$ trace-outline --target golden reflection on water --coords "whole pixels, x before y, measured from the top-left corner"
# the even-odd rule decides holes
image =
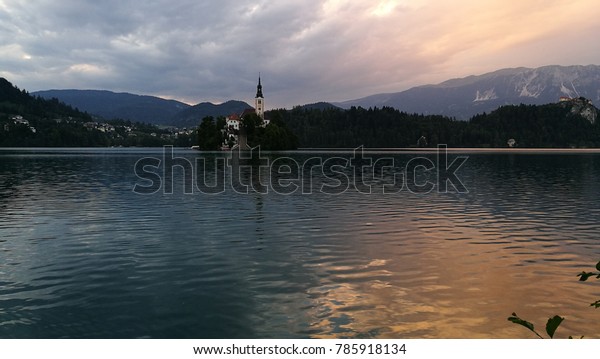
[[[548,317],[558,314],[567,318],[557,333],[557,337],[579,336],[600,337],[600,328],[595,324],[600,317],[588,304],[599,297],[594,288],[578,282],[576,275],[581,269],[573,265],[578,256],[555,245],[545,246],[540,242],[524,241],[516,244],[510,240],[511,235],[497,233],[494,228],[479,228],[454,222],[444,224],[441,218],[436,218],[436,226],[401,223],[412,227],[410,236],[393,240],[381,235],[382,231],[392,233],[399,223],[371,218],[375,225],[353,234],[356,240],[346,239],[353,243],[360,243],[364,264],[352,265],[311,266],[311,270],[324,272],[320,286],[311,288],[307,294],[312,300],[312,316],[315,320],[309,325],[319,338],[360,337],[398,338],[528,338],[533,336],[526,329],[508,322],[506,318],[514,312],[535,323],[542,332]],[[504,241],[487,241],[490,236],[508,238]],[[517,234],[517,238],[529,235],[528,230]],[[406,247],[416,247],[420,249],[407,251]],[[379,240],[368,240],[375,235]]]

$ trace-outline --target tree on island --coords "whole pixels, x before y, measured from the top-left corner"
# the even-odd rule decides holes
[[[269,113],[271,118],[270,122],[265,127],[263,119],[254,113],[250,113],[245,115],[241,122],[242,130],[240,132],[245,134],[247,140],[247,144],[251,147],[259,146],[264,150],[268,150],[272,151],[297,149],[298,143],[298,138],[290,131],[282,120],[282,114],[276,110]],[[213,116],[204,117],[197,131],[198,137],[199,149],[207,151],[216,150],[220,149],[224,144],[231,148],[233,144],[233,140],[227,137],[224,130],[227,124],[224,118],[220,118],[215,121]]]
[[[247,114],[242,121],[247,137],[248,145],[252,147],[259,146],[264,150],[274,151],[281,150],[290,150],[298,148],[298,141],[296,136],[290,131],[282,120],[282,115],[280,111],[269,111],[270,122],[265,127],[263,120],[256,113]]]
[[[217,126],[214,117],[208,116],[203,118],[197,132],[198,134],[198,145],[200,150],[211,151],[217,150],[219,149],[223,139],[223,135],[221,131]]]

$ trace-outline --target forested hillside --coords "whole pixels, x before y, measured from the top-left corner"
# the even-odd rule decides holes
[[[338,147],[351,148],[363,145],[372,148],[435,146],[439,144],[446,144],[452,147],[508,147],[508,141],[513,138],[517,147],[600,147],[600,125],[574,111],[574,104],[569,102],[544,105],[530,105],[504,106],[490,113],[475,116],[468,121],[462,121],[438,115],[429,116],[405,113],[389,107],[367,109],[356,107],[346,110],[332,108],[320,110],[296,108],[290,111],[282,110],[277,111],[290,130],[298,137],[300,147]],[[591,107],[595,113],[594,120],[597,116],[597,109]]]
[[[0,147],[71,147],[126,146],[159,146],[167,144],[173,144],[179,146],[191,146],[196,137],[192,135],[193,130],[175,132],[168,129],[161,129],[152,125],[119,120],[105,121],[93,117],[55,99],[46,99],[32,96],[24,90],[20,90],[4,78],[0,78]]]

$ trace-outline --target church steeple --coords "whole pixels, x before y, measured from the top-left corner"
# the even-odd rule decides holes
[[[264,97],[262,91],[262,86],[261,82],[260,73],[259,76],[256,96],[255,99],[255,110],[257,115],[264,120]]]
[[[262,88],[260,74],[259,75],[258,83],[257,87],[257,91],[256,98],[264,98],[263,94],[262,93]]]

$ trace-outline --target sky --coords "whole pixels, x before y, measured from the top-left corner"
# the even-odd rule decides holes
[[[484,73],[507,67],[537,67],[547,65],[579,65],[600,64],[600,48],[596,35],[600,33],[600,6],[596,0],[325,0],[216,0],[212,1],[192,0],[0,0],[0,75],[20,88],[30,91],[54,89],[99,89],[156,96],[178,100],[191,104],[207,101],[218,103],[233,99],[253,103],[258,77],[260,72],[267,109],[286,107],[322,101],[344,101],[379,93],[402,91],[414,86],[441,82],[448,79]]]

